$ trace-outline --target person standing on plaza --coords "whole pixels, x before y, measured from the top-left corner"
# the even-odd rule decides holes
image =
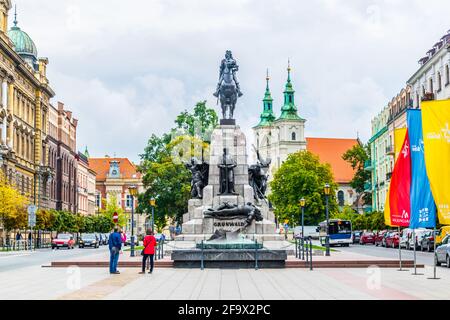
[[[146,235],[143,242],[144,248],[142,251],[141,255],[143,256],[142,263],[142,272],[139,273],[141,274],[145,274],[145,270],[147,258],[151,259],[150,260],[150,269],[149,273],[151,274],[153,271],[154,265],[154,261],[155,247],[157,243],[152,230],[148,229],[146,233]]]
[[[120,273],[117,269],[118,261],[122,246],[122,241],[120,233],[119,227],[116,226],[114,229],[114,232],[110,234],[109,240],[110,260],[109,268],[110,270],[110,274],[120,274]]]

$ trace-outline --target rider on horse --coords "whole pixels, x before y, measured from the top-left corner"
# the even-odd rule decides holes
[[[217,98],[219,96],[220,88],[223,80],[224,74],[225,69],[228,68],[228,69],[232,74],[233,79],[236,85],[237,92],[239,97],[243,95],[241,91],[240,90],[240,86],[238,80],[237,82],[236,71],[238,71],[240,67],[236,64],[236,60],[233,58],[231,50],[227,50],[225,55],[225,59],[222,60],[220,68],[220,75],[219,80],[216,91],[213,95]]]

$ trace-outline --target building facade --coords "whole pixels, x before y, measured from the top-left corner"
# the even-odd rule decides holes
[[[89,165],[90,169],[96,172],[96,210],[105,209],[105,203],[116,199],[118,206],[122,208],[127,218],[127,225],[124,227],[126,232],[131,233],[131,213],[133,204],[129,190],[129,186],[136,186],[139,193],[145,192],[141,175],[137,170],[136,166],[127,158],[114,158],[106,157],[104,158],[89,158]],[[146,216],[135,212],[135,234],[140,234],[145,233]],[[137,204],[137,199],[134,200],[134,209]]]
[[[88,158],[82,153],[78,152],[77,159],[77,168],[78,166],[77,175],[77,182],[78,204],[78,213],[85,215],[89,215],[89,202],[88,198],[89,198],[88,188],[89,166]]]
[[[11,7],[11,0],[1,0],[0,5],[0,101],[0,167],[9,179],[19,191],[29,196],[31,201],[39,206],[46,206],[52,204],[47,204],[48,186],[54,175],[48,164],[47,154],[48,146],[47,141],[48,129],[47,125],[51,98],[55,95],[49,84],[46,74],[48,59],[38,57],[37,48],[28,34],[19,28],[17,19],[14,20],[14,26],[8,30],[8,18]]]
[[[350,186],[350,182],[353,178],[355,172],[348,163],[342,159],[343,154],[357,144],[360,143],[358,139],[347,139],[309,138],[305,137],[305,126],[306,120],[302,118],[298,115],[298,109],[295,103],[295,91],[292,84],[291,77],[291,69],[288,65],[288,75],[287,82],[285,86],[283,107],[282,105],[280,115],[277,119],[273,110],[273,102],[269,86],[269,75],[266,79],[266,89],[263,101],[263,111],[261,114],[259,124],[253,128],[256,147],[263,158],[271,158],[272,162],[269,171],[269,181],[273,179],[274,174],[291,153],[307,150],[318,156],[321,162],[330,164],[336,181],[339,186],[336,195],[340,206],[350,205],[360,209],[357,192]]]
[[[412,89],[411,97],[413,98],[413,108],[420,108],[421,102],[423,100],[443,100],[450,99],[450,30],[427,52],[426,56],[419,60],[420,67],[407,82]]]
[[[403,141],[395,141],[395,133],[397,129],[407,128],[407,109],[411,108],[420,109],[422,100],[439,100],[450,99],[450,75],[449,71],[450,61],[450,30],[427,52],[426,56],[419,60],[420,67],[407,82],[407,86],[396,96],[387,105],[372,121],[372,137],[369,141],[371,152],[371,161],[366,163],[366,169],[372,172],[371,182],[366,184],[366,191],[372,193],[372,209],[378,211],[383,211],[388,194],[389,186],[396,159],[395,146]]]

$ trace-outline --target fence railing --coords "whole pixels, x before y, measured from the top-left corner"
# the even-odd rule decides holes
[[[312,241],[312,237],[301,237],[299,238],[295,238],[295,245],[296,247],[295,252],[296,258],[300,259],[304,261],[306,260],[307,266],[308,264],[311,271],[313,270],[313,260],[312,247],[313,249]]]

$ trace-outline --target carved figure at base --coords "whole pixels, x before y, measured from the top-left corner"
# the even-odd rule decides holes
[[[191,197],[194,199],[203,199],[203,191],[204,187],[208,184],[208,177],[209,165],[205,163],[200,163],[197,159],[193,157],[189,163],[185,163],[186,168],[190,170],[192,174],[191,187]]]
[[[211,208],[203,212],[205,217],[205,218],[226,219],[246,218],[245,222],[247,222],[243,228],[244,229],[251,225],[254,220],[259,221],[263,221],[263,217],[259,208],[257,208],[254,204],[250,203],[243,205],[233,205],[227,202],[215,208]]]
[[[255,199],[265,199],[267,190],[268,180],[269,176],[267,172],[270,166],[271,162],[271,158],[263,159],[258,150],[255,149],[257,156],[258,161],[256,165],[251,165],[248,170],[249,176],[249,185],[254,189],[254,195]]]

